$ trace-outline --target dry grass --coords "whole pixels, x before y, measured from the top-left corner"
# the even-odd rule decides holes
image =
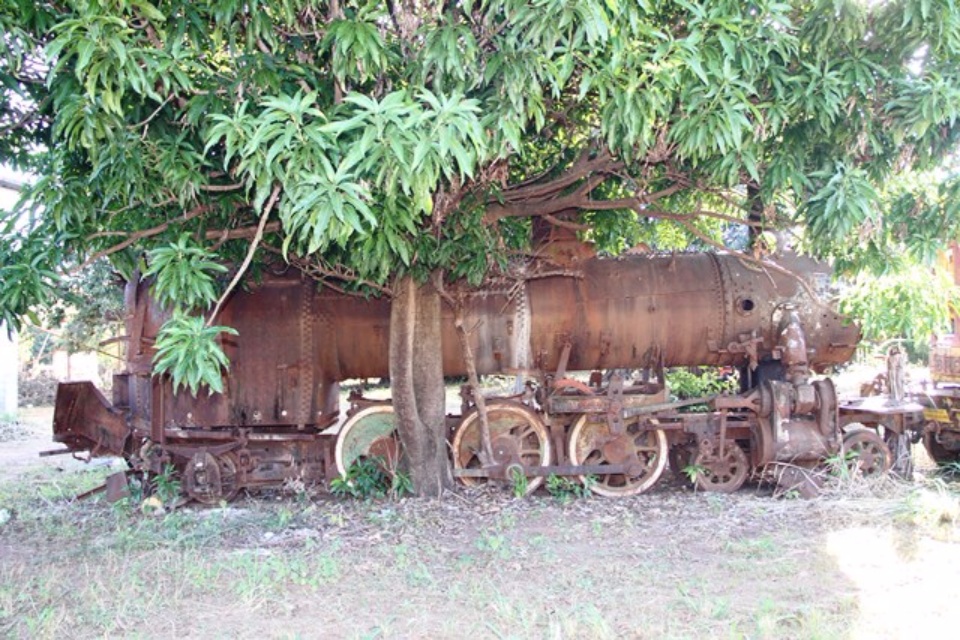
[[[12,442],[24,439],[30,435],[30,431],[21,423],[14,419],[5,419],[0,416],[0,443]]]
[[[518,500],[505,491],[485,487],[432,500],[389,502],[343,502],[312,494],[258,496],[224,508],[184,509],[159,517],[144,516],[133,504],[113,506],[96,499],[76,503],[74,495],[99,484],[111,468],[33,466],[0,476],[0,637],[175,637],[207,635],[248,638],[342,637],[347,638],[811,638],[915,636],[914,628],[943,633],[960,627],[953,600],[955,578],[960,574],[960,499],[956,486],[930,474],[913,483],[838,477],[814,500],[773,498],[767,489],[752,487],[730,496],[692,492],[665,484],[650,494],[622,500],[576,499],[563,503],[545,495]]]
[[[913,485],[879,482],[849,486],[811,501],[775,499],[757,489],[726,497],[667,488],[626,500],[587,499],[561,504],[545,495],[518,501],[504,492],[484,488],[438,501],[338,502],[317,497],[248,500],[224,509],[183,510],[161,517],[145,517],[136,510],[95,501],[76,503],[69,496],[96,483],[106,471],[69,474],[40,470],[0,487],[0,502],[15,516],[0,529],[0,635],[18,637],[183,636],[205,628],[230,637],[315,637],[320,629],[328,637],[653,638],[718,637],[743,638],[830,638],[868,634],[877,628],[874,579],[903,594],[924,582],[923,572],[957,559],[956,535],[957,490],[939,481]],[[950,621],[952,589],[928,589],[927,609]],[[866,559],[856,548],[866,540],[875,546]]]

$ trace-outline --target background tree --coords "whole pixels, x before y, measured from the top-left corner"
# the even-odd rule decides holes
[[[857,275],[842,291],[840,308],[845,313],[857,319],[861,325],[866,346],[877,350],[877,356],[884,353],[883,345],[892,339],[905,342],[906,351],[912,360],[925,362],[929,356],[929,346],[931,337],[949,330],[952,318],[960,312],[960,293],[949,269],[910,262],[878,275],[868,272]]]
[[[894,177],[933,168],[956,147],[960,109],[960,15],[951,0],[785,2],[614,0],[309,1],[76,0],[61,2],[6,0],[0,5],[1,158],[39,176],[16,221],[8,219],[0,252],[0,312],[13,326],[48,295],[58,274],[105,256],[127,277],[148,270],[156,275],[154,292],[178,308],[158,347],[166,355],[206,344],[174,378],[219,385],[216,308],[245,272],[271,260],[288,260],[327,286],[394,295],[390,375],[404,442],[414,454],[414,480],[420,491],[435,491],[449,479],[442,456],[439,363],[433,353],[418,353],[416,335],[436,335],[439,305],[434,284],[463,277],[476,284],[529,242],[529,218],[572,228],[610,253],[642,241],[653,247],[721,246],[723,224],[740,221],[758,230],[801,226],[806,250],[837,257],[842,268],[881,263],[894,246],[921,256],[958,232],[957,181],[951,176],[922,193]]]

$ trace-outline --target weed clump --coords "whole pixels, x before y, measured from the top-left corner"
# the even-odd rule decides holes
[[[412,494],[413,487],[409,475],[397,469],[388,470],[385,459],[379,457],[361,457],[354,461],[348,469],[346,475],[331,481],[330,492],[339,497],[362,499],[381,499],[386,498],[397,499],[406,494]]]
[[[566,504],[576,499],[585,499],[591,496],[591,486],[597,482],[596,477],[592,475],[585,476],[583,483],[572,477],[553,475],[547,477],[546,488],[549,494],[555,499],[562,504]]]

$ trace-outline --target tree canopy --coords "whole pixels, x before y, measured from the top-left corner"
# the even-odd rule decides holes
[[[803,247],[844,267],[883,266],[894,248],[924,257],[960,234],[960,197],[956,176],[943,171],[929,180],[960,139],[960,13],[952,0],[711,1],[611,0],[390,0],[386,2],[290,0],[1,0],[0,13],[0,161],[37,176],[18,213],[5,219],[0,250],[0,315],[15,328],[33,306],[51,298],[58,278],[105,257],[123,274],[154,274],[154,293],[178,309],[164,335],[168,367],[189,347],[209,364],[175,371],[182,381],[217,383],[220,353],[201,347],[219,333],[211,311],[233,285],[238,267],[285,259],[329,286],[388,292],[396,278],[436,273],[477,283],[528,243],[530,217],[575,230],[611,254],[641,242],[655,249],[722,244],[722,227],[735,221],[759,229],[802,229]]]

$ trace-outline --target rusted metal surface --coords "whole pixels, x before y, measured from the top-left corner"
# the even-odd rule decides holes
[[[606,395],[601,396],[591,395],[587,396],[562,394],[549,396],[546,403],[547,410],[551,413],[577,414],[584,413],[606,413],[610,408],[611,404],[610,397]],[[643,394],[621,394],[618,408],[621,417],[625,417],[693,404],[689,402],[671,403],[662,402],[665,398],[665,390],[661,389],[659,392]]]
[[[705,440],[701,442],[692,458],[691,463],[695,468],[695,483],[703,490],[725,493],[734,492],[742,486],[750,474],[750,465],[748,457],[741,447],[734,441],[725,440],[723,434],[718,441]]]
[[[68,449],[63,449],[47,450],[39,452],[39,457],[47,457],[63,455],[74,453],[74,450],[67,448]]]
[[[98,389],[90,382],[59,383],[57,391],[53,424],[53,440],[64,444],[72,451],[89,451],[91,456],[122,455],[129,435],[125,414],[121,411],[114,409]]]
[[[834,312],[813,301],[798,280],[727,255],[693,254],[654,258],[594,259],[582,263],[582,278],[555,276],[527,281],[522,306],[507,287],[468,294],[465,314],[480,374],[500,373],[517,363],[527,363],[544,372],[661,366],[744,365],[749,361],[748,347],[753,344],[760,360],[780,357],[782,319],[791,312],[802,326],[817,326],[817,333],[807,336],[810,366],[816,370],[849,359],[859,333]],[[314,294],[315,283],[288,274],[268,277],[251,293],[238,292],[224,308],[221,321],[237,329],[240,335],[224,338],[224,349],[232,363],[224,394],[195,400],[187,394],[173,394],[168,382],[153,381],[148,393],[142,389],[131,400],[131,411],[145,415],[144,403],[152,405],[151,423],[189,427],[301,425],[327,425],[336,414],[337,380],[388,376],[389,302],[345,296],[328,290]],[[166,315],[154,306],[141,284],[135,294],[135,310],[127,317],[131,340],[130,374],[148,371],[153,341]],[[465,375],[451,312],[445,318],[441,348],[445,375]],[[528,340],[524,345],[515,338],[518,325],[529,323]],[[326,320],[315,321],[320,312]]]
[[[108,502],[113,503],[118,501],[131,495],[127,477],[132,473],[128,471],[120,471],[112,474],[107,477],[105,482],[106,492],[106,498]]]
[[[568,444],[568,454],[571,464],[589,467],[600,464],[623,466],[626,470],[622,472],[608,470],[599,474],[594,483],[586,482],[587,473],[581,474],[581,479],[597,494],[613,497],[634,495],[647,490],[655,484],[665,468],[669,446],[667,436],[654,421],[637,418],[624,420],[619,431],[607,420],[598,420],[588,414],[582,414],[571,427]]]
[[[849,432],[844,436],[843,443],[844,451],[852,454],[851,459],[847,464],[855,471],[867,476],[872,476],[884,473],[889,470],[893,462],[893,457],[883,438],[878,435],[876,431],[864,428],[860,428]]]
[[[960,339],[955,335],[939,336],[931,346],[930,359],[929,363],[932,380],[936,383],[960,383]]]
[[[702,445],[718,463],[709,488],[724,490],[740,482],[742,460],[731,447],[749,447],[752,468],[776,460],[809,461],[837,451],[840,441],[836,399],[828,388],[807,382],[811,372],[849,360],[859,339],[858,329],[815,298],[816,283],[730,255],[702,254],[604,259],[579,255],[560,274],[534,266],[525,279],[505,280],[479,291],[450,287],[463,304],[464,321],[479,374],[524,374],[528,382],[513,395],[489,403],[493,460],[481,465],[475,401],[466,393],[463,414],[451,437],[454,467],[465,483],[525,473],[532,491],[546,475],[597,475],[596,491],[605,495],[627,495],[649,489],[663,472],[670,447],[692,452]],[[231,296],[218,320],[239,330],[222,341],[231,366],[221,395],[174,393],[169,379],[151,376],[155,339],[168,314],[149,297],[146,282],[127,286],[127,370],[115,378],[113,405],[91,388],[67,388],[58,400],[55,435],[71,449],[125,455],[137,468],[155,473],[171,462],[183,476],[188,493],[196,500],[213,504],[247,488],[329,478],[359,456],[401,460],[388,403],[352,397],[348,424],[339,438],[324,431],[339,419],[339,381],[388,376],[390,302],[349,296],[323,289],[293,270],[264,276],[261,282]],[[734,366],[748,372],[749,387],[742,395],[669,402],[662,369],[673,366]],[[440,349],[446,376],[466,374],[452,310],[444,310]],[[810,264],[797,259],[785,268],[816,275]],[[588,384],[566,372],[593,372]],[[706,410],[685,414],[694,404],[706,404]],[[630,380],[632,370],[643,373],[639,381]]]
[[[810,296],[808,290],[795,278],[751,264],[731,255],[694,254],[652,258],[636,256],[619,259],[592,259],[581,264],[582,278],[557,276],[530,280],[525,286],[530,319],[530,342],[523,345],[512,339],[513,317],[518,311],[513,302],[497,292],[471,296],[465,323],[478,326],[473,347],[481,373],[498,373],[508,361],[524,361],[523,354],[511,352],[529,349],[529,361],[538,369],[550,371],[609,369],[655,366],[742,365],[749,360],[744,344],[758,344],[758,359],[771,359],[780,345],[780,325],[791,305],[803,327],[816,327],[816,333],[807,332],[810,365],[815,371],[849,360],[859,339],[859,330]],[[444,348],[445,371],[452,375],[462,375],[459,353]]]
[[[554,453],[548,429],[539,415],[532,408],[515,401],[497,401],[488,403],[486,409],[493,459],[484,464],[480,425],[480,414],[476,407],[466,414],[455,432],[451,445],[454,470],[499,466],[516,469],[531,466],[549,466],[553,461]],[[542,476],[534,476],[527,486],[527,493],[533,492],[542,482]],[[465,484],[473,484],[470,476],[461,476]]]

